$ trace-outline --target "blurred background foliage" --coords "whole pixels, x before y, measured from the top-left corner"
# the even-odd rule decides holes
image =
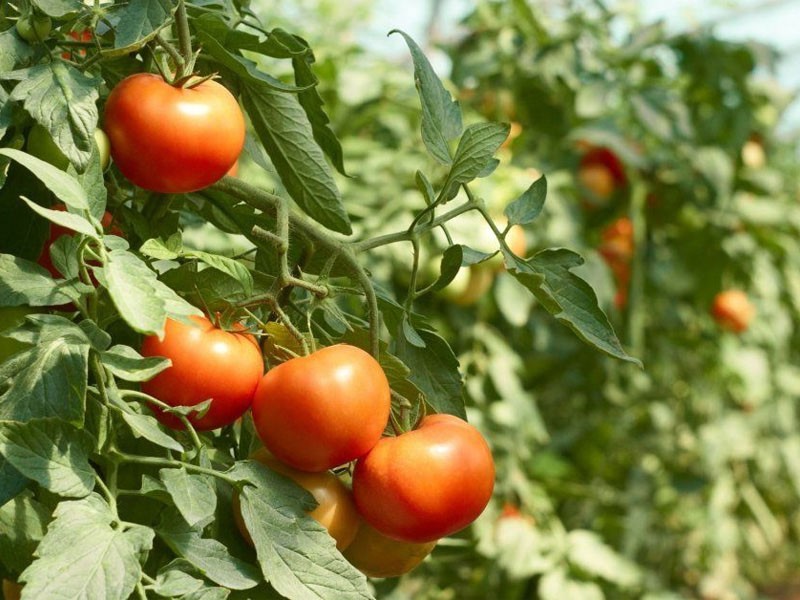
[[[800,197],[796,138],[777,131],[793,95],[767,78],[780,56],[766,45],[721,39],[706,27],[680,34],[658,22],[645,22],[629,2],[624,11],[608,10],[601,2],[534,2],[478,1],[453,36],[434,38],[447,60],[451,90],[469,114],[512,123],[512,136],[501,152],[502,167],[475,189],[496,215],[543,173],[548,179],[548,197],[542,217],[524,233],[528,254],[556,244],[579,250],[586,260],[580,272],[593,285],[628,351],[645,362],[645,370],[599,355],[550,318],[509,275],[492,267],[466,268],[448,289],[422,297],[415,308],[440,326],[459,355],[466,378],[470,419],[489,436],[499,469],[495,499],[479,522],[465,534],[443,541],[424,565],[401,580],[377,583],[381,598],[594,600],[604,598],[702,598],[708,600],[783,598],[800,578],[800,386],[798,312],[800,308]],[[283,22],[309,39],[315,49],[322,92],[343,145],[349,178],[339,179],[349,210],[362,228],[393,231],[424,203],[415,186],[415,170],[437,173],[420,142],[417,96],[405,70],[363,44],[358,31],[374,15],[375,3],[302,0],[289,4],[262,1],[272,27]],[[743,290],[756,310],[750,326],[741,334],[721,328],[709,312],[716,293],[728,289]],[[407,286],[412,248],[392,245],[377,252],[371,269],[388,286]],[[479,223],[465,223],[453,236],[472,247],[493,249]],[[434,281],[443,249],[433,243],[423,248],[423,275]],[[417,2],[414,8],[436,17],[438,6]]]

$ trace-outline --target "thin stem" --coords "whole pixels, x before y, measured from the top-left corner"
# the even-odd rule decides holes
[[[238,480],[221,472],[182,461],[122,453],[118,451],[114,451],[113,455],[118,458],[120,462],[164,467],[169,468],[177,468],[182,467],[191,472],[213,476],[232,485],[238,485]]]
[[[164,49],[174,62],[178,70],[182,70],[185,66],[185,62],[179,51],[167,40],[158,32],[154,39],[156,43]]]
[[[100,489],[107,501],[116,519],[118,519],[117,507],[116,500],[115,496],[103,480],[99,475],[100,474],[95,473],[95,483]]]
[[[180,52],[183,58],[183,63],[178,80],[191,74],[194,67],[194,56],[191,41],[191,34],[188,17],[184,0],[178,0],[177,8],[175,17],[178,33]]]
[[[417,288],[416,290],[419,267],[420,249],[419,241],[415,236],[411,241],[413,249],[413,255],[411,277],[406,298],[404,304],[406,311],[410,311],[411,307],[416,296]]]

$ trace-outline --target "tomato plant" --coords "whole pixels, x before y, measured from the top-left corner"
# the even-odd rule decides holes
[[[215,429],[233,423],[247,411],[252,402],[263,371],[263,362],[258,345],[253,337],[240,331],[224,331],[205,317],[192,316],[190,324],[168,319],[163,338],[147,336],[142,343],[141,354],[146,357],[162,356],[170,360],[173,365],[142,385],[143,391],[171,407],[191,407],[210,399],[208,410],[202,415],[188,415],[188,419],[195,428],[202,430]],[[181,422],[176,416],[163,411],[157,411],[159,418],[170,427],[181,427]]]
[[[451,415],[432,415],[424,418],[416,429],[393,438],[384,438],[365,456],[358,461],[353,476],[353,493],[357,508],[364,519],[381,533],[402,541],[418,543],[430,542],[463,529],[479,516],[491,498],[495,473],[491,452],[485,440],[474,427]]]
[[[199,190],[217,181],[233,167],[243,148],[245,133],[244,120],[237,101],[223,85],[210,79],[197,83],[187,82],[186,87],[171,85],[156,75],[141,73],[126,78],[113,89],[105,105],[104,125],[110,141],[111,155],[124,176],[139,187],[163,193],[183,193]]]
[[[382,578],[389,578],[398,577],[416,568],[433,550],[437,544],[436,540],[420,543],[406,542],[387,537],[365,522],[361,521],[354,539],[344,552],[345,558],[363,573],[369,577]]]
[[[27,315],[31,314],[35,311],[30,308],[22,306],[23,307],[6,307],[0,308],[0,332],[6,331],[21,325]],[[27,344],[8,337],[0,337],[0,363],[30,346]]]
[[[30,43],[35,43],[44,41],[49,35],[52,27],[52,21],[50,17],[46,15],[36,14],[30,14],[22,17],[17,21],[16,28],[17,32],[22,39]]]
[[[256,429],[265,446],[280,460],[297,469],[310,472],[323,471],[353,460],[365,454],[376,444],[388,422],[390,409],[390,391],[389,383],[379,363],[365,351],[353,346],[342,344],[318,350],[308,356],[291,359],[269,370],[259,384],[254,396],[252,413]]]

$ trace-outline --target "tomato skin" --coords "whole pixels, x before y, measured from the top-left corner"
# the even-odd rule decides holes
[[[26,315],[36,312],[33,308],[26,306],[19,306],[17,307],[0,307],[0,332],[16,327],[22,324]],[[17,353],[28,348],[28,344],[10,338],[0,337],[0,364],[12,356]]]
[[[747,295],[741,290],[732,289],[720,292],[715,296],[712,307],[712,315],[720,326],[733,332],[740,333],[746,331],[755,315],[755,308],[750,301]]]
[[[173,87],[160,76],[144,73],[128,76],[112,90],[105,107],[104,128],[110,140],[111,156],[124,176],[139,187],[161,193],[185,193],[205,188],[220,179],[235,163],[243,148],[245,136],[245,124],[243,114],[234,96],[222,85],[210,79],[192,88]]]
[[[378,442],[388,421],[390,409],[390,389],[388,381],[379,363],[368,353],[354,346],[338,344],[317,351],[305,357],[291,359],[271,369],[260,382],[253,402],[252,413],[256,429],[263,443],[278,459],[299,470],[313,472],[324,471],[363,456]]]
[[[350,545],[356,535],[360,520],[350,491],[340,479],[331,471],[316,473],[310,473],[296,470],[282,463],[263,447],[252,454],[250,458],[289,478],[312,494],[319,505],[308,514],[326,528],[331,536],[336,540],[337,549],[342,551]],[[234,501],[234,517],[240,532],[245,540],[253,546],[252,539],[244,524],[241,514],[237,495]]]
[[[164,339],[160,341],[157,336],[149,336],[144,339],[141,350],[143,356],[162,356],[172,360],[172,366],[141,385],[144,392],[172,406],[192,406],[211,398],[211,405],[204,416],[189,415],[188,419],[197,430],[211,430],[233,423],[247,411],[263,371],[263,361],[257,342],[250,334],[220,330],[206,317],[191,316],[191,325],[167,318]],[[157,417],[167,426],[177,429],[183,428],[181,420],[175,416],[155,410]]]
[[[348,561],[368,577],[379,578],[386,578],[397,577],[414,569],[429,555],[436,545],[438,540],[421,543],[412,543],[395,540],[384,535],[362,520],[356,534],[355,538],[343,554]]]
[[[452,415],[439,414],[425,417],[417,429],[393,438],[384,438],[364,457],[357,462],[353,477],[353,492],[356,505],[363,519],[383,534],[401,541],[420,543],[432,541],[463,529],[480,515],[490,500],[494,485],[495,467],[490,449],[478,430],[464,421]]]

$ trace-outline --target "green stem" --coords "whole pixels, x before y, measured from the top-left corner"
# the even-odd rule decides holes
[[[173,407],[147,394],[134,390],[119,390],[120,396],[135,398],[157,406],[165,411],[169,411]],[[189,435],[192,441],[193,446],[199,451],[204,447],[195,429],[186,415],[171,413],[180,419]]]
[[[238,480],[221,472],[182,461],[145,456],[135,455],[115,451],[113,454],[120,462],[164,467],[169,468],[177,468],[182,467],[191,472],[215,477],[231,485],[238,485]]]
[[[645,328],[643,307],[644,281],[644,255],[647,231],[647,224],[645,215],[646,195],[645,183],[638,179],[632,182],[631,207],[630,216],[633,228],[634,242],[634,253],[631,268],[631,277],[628,301],[629,305],[628,320],[628,330],[631,355],[639,357],[644,356],[645,350]]]
[[[154,39],[156,43],[164,49],[174,62],[178,70],[181,71],[185,68],[185,61],[178,50],[158,32]]]
[[[194,66],[194,58],[191,41],[191,34],[188,17],[184,0],[178,0],[177,9],[175,14],[180,50],[183,60],[183,64],[179,71],[179,80],[192,74]]]

